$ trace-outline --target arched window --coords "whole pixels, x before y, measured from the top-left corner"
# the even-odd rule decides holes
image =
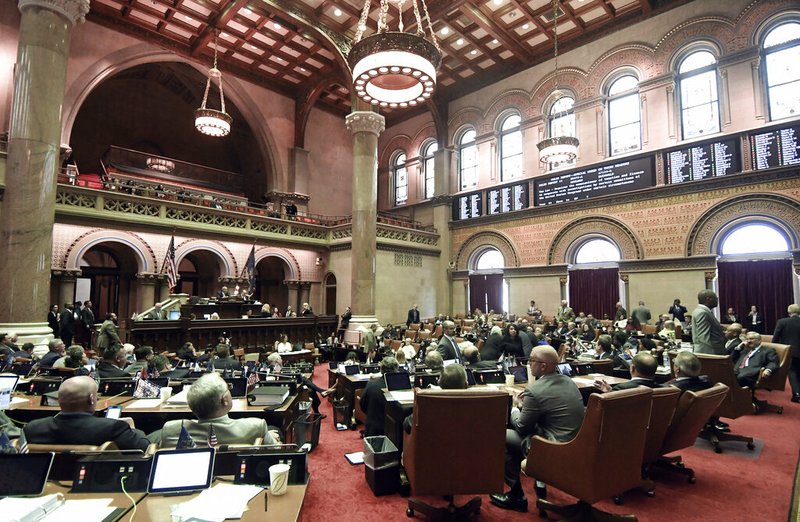
[[[501,181],[516,179],[522,176],[522,156],[523,152],[522,141],[522,132],[520,128],[521,118],[519,114],[511,114],[502,121],[500,132],[500,167]]]
[[[691,53],[682,59],[678,67],[678,82],[680,94],[681,120],[683,139],[689,139],[695,137],[720,132],[720,123],[717,78],[717,60],[711,52],[706,50],[701,50]]]
[[[610,262],[620,261],[621,257],[618,247],[613,243],[606,239],[595,238],[584,242],[578,249],[575,255],[575,264],[587,263]]]
[[[552,104],[548,113],[549,117],[548,128],[548,137],[565,136],[572,137],[576,137],[576,127],[574,109],[574,99],[570,96],[562,96]],[[558,163],[558,162],[548,164],[550,170],[575,164],[575,159],[571,161]]]
[[[616,155],[641,149],[641,128],[640,105],[638,86],[638,80],[635,76],[628,74],[618,78],[610,84],[608,91],[608,114],[610,155]]]
[[[438,145],[434,140],[425,145],[422,153],[423,159],[424,181],[424,198],[427,199],[434,197],[435,164],[434,163],[434,153],[438,151]]]
[[[789,243],[784,234],[774,227],[761,223],[748,223],[735,228],[727,234],[721,243],[720,254],[725,255],[750,254],[758,253],[789,252]]]
[[[459,141],[460,188],[460,190],[466,190],[477,186],[478,180],[478,160],[477,155],[476,132],[471,129],[463,133]]]
[[[401,205],[406,203],[408,198],[408,177],[406,167],[406,156],[403,152],[396,155],[392,164],[392,173],[394,181],[395,205]]]
[[[763,49],[766,74],[766,86],[770,119],[775,120],[796,116],[800,113],[800,22],[787,22],[775,27],[768,32],[763,41]]]
[[[504,267],[504,259],[502,254],[497,249],[491,248],[493,249],[488,249],[481,253],[476,262],[475,269],[480,270],[499,269]]]

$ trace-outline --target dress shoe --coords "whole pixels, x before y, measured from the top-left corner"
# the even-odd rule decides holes
[[[794,394],[791,399],[791,402],[800,403],[800,394]]]
[[[508,494],[491,494],[490,499],[491,503],[503,509],[507,509],[522,512],[528,512],[528,503],[526,497],[515,497]]]

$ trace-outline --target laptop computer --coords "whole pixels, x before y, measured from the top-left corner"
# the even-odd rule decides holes
[[[481,370],[475,372],[475,377],[479,384],[505,384],[505,376],[501,370]]]
[[[438,373],[417,373],[414,377],[414,387],[425,389],[432,385],[438,385],[440,374]]]
[[[384,376],[386,387],[389,392],[404,390],[412,390],[411,378],[407,372],[387,372]]]
[[[514,383],[528,383],[528,377],[527,366],[514,366],[509,368],[510,373],[514,376]]]
[[[148,494],[174,495],[185,494],[210,488],[213,478],[215,448],[197,448],[195,449],[171,450],[162,450],[155,453],[147,489]]]
[[[245,397],[247,394],[247,377],[226,377],[224,379],[228,385],[231,392],[232,397],[237,398]]]
[[[137,383],[132,379],[107,380],[101,379],[99,387],[99,393],[103,396],[133,396]]]
[[[572,366],[568,363],[562,363],[557,365],[557,371],[561,374],[570,377],[573,375]]]
[[[474,371],[470,369],[466,369],[467,381],[467,385],[470,386],[474,386],[478,383],[476,383],[476,379],[474,373]]]
[[[11,496],[38,496],[43,493],[52,465],[55,453],[51,452],[45,453],[7,454],[0,454],[0,467],[3,471],[0,475],[0,497]]]
[[[15,374],[0,374],[0,410],[7,409],[10,407],[11,397],[16,387],[19,380],[19,376]]]
[[[349,365],[344,365],[345,375],[349,376],[358,374],[360,369],[359,365],[353,364]]]

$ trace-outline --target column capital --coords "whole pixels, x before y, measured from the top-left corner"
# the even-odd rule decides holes
[[[90,0],[18,0],[18,7],[20,11],[29,6],[47,9],[60,14],[67,18],[71,24],[81,23],[85,21],[85,17],[90,9]]]
[[[302,282],[298,280],[285,280],[284,282],[289,288],[296,289],[300,288]]]
[[[160,281],[164,280],[166,278],[166,274],[149,273],[145,272],[135,273],[135,278],[143,284],[155,284]]]
[[[51,277],[58,280],[63,281],[74,281],[82,274],[82,270],[60,269],[51,269]]]
[[[385,130],[385,117],[375,112],[367,111],[357,111],[351,113],[346,116],[345,121],[346,127],[354,134],[360,132],[369,132],[378,136],[381,132]]]

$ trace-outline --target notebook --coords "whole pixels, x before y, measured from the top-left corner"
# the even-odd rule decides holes
[[[6,454],[0,454],[0,467],[3,471],[0,475],[0,497],[11,496],[37,496],[43,493],[54,458],[54,452],[46,453]]]
[[[201,490],[208,489],[212,483],[215,452],[215,448],[195,448],[197,449],[174,450],[162,450],[155,453],[147,490],[149,494],[162,494],[169,495],[186,494]]]
[[[389,392],[404,390],[411,390],[412,386],[409,374],[406,372],[387,372],[384,376],[386,387]]]

